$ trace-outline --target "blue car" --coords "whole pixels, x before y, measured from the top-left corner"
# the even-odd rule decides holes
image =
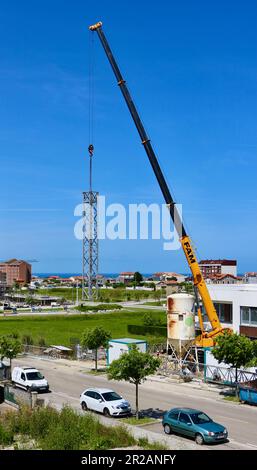
[[[228,439],[228,433],[225,427],[215,422],[203,412],[195,409],[187,408],[174,408],[164,414],[162,422],[165,434],[177,433],[194,438],[197,444],[224,442]]]

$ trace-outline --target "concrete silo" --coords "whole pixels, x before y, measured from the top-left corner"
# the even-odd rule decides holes
[[[167,346],[172,349],[173,356],[179,359],[183,359],[195,340],[195,329],[194,296],[186,293],[178,293],[167,296]]]

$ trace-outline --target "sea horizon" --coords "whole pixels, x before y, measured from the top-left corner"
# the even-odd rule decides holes
[[[68,278],[76,276],[82,276],[82,273],[77,273],[71,272],[65,273],[48,272],[44,273],[33,273],[33,276],[42,277],[59,276],[57,277],[64,278]],[[99,273],[99,275],[110,278],[115,278],[119,276],[121,274],[119,273]],[[149,277],[153,276],[154,273],[141,273],[143,277]],[[190,276],[190,274],[188,273],[182,273],[182,275],[186,276]]]

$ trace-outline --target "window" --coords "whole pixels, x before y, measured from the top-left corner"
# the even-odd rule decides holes
[[[249,308],[247,307],[241,307],[241,323],[245,323],[249,324],[250,322],[250,315]]]
[[[115,392],[106,392],[102,394],[102,395],[105,400],[105,401],[109,401],[120,400],[121,398],[122,397]]]
[[[25,381],[25,374],[23,372],[21,375],[21,380]]]
[[[257,325],[257,307],[248,307],[242,306],[240,307],[241,317],[241,324],[253,325],[253,326]]]
[[[101,395],[95,392],[94,391],[94,395],[93,398],[97,400],[101,400],[99,399],[103,400],[102,399]]]
[[[175,412],[173,412],[169,413],[169,418],[176,420],[178,419],[179,412],[177,411]]]
[[[27,379],[30,380],[39,380],[43,379],[43,377],[41,373],[39,372],[30,372],[25,375],[27,375]]]
[[[199,412],[201,413],[197,413],[191,414],[191,418],[194,424],[204,424],[212,421],[205,413]]]
[[[250,307],[250,314],[251,320],[251,324],[253,324],[257,325],[257,308],[252,307],[251,309]]]
[[[179,421],[186,424],[191,422],[191,421],[188,415],[184,413],[180,413]]]
[[[219,318],[221,322],[228,323],[232,323],[233,319],[232,308],[232,304],[226,303],[214,303],[215,308],[217,312]]]

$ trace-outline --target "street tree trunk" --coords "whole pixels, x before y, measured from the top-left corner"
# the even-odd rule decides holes
[[[138,398],[138,383],[136,383],[136,419],[139,419],[139,413]]]
[[[95,371],[97,371],[97,349],[95,349]]]

